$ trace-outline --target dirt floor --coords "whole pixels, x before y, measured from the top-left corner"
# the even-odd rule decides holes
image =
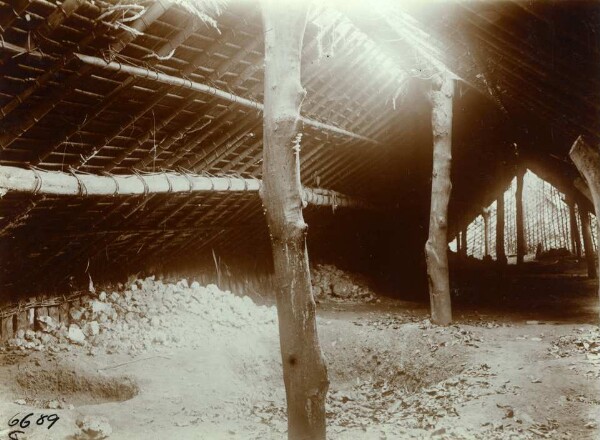
[[[416,438],[462,439],[600,439],[600,334],[595,326],[598,310],[593,284],[580,277],[535,280],[538,290],[516,282],[534,294],[517,304],[511,294],[493,304],[457,300],[455,310],[456,325],[444,328],[429,324],[427,305],[386,299],[371,304],[328,302],[319,305],[318,324],[331,382],[327,406],[329,439],[393,439]],[[35,335],[29,335],[33,348],[26,348],[22,340],[0,354],[0,439],[92,439],[108,434],[110,439],[285,439],[284,396],[274,309],[224,294],[214,287],[206,289],[188,285],[158,290],[142,283],[133,291],[117,292],[105,302],[116,307],[115,319],[102,321],[99,334],[79,343],[38,344]],[[21,429],[18,422],[31,413],[29,425]],[[59,418],[50,428],[50,419],[39,416],[56,414]],[[87,335],[95,332],[82,325]]]

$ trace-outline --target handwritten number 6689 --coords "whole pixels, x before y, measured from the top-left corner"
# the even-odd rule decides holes
[[[30,426],[31,423],[29,419],[35,413],[30,413],[20,419],[16,417],[19,415],[17,413],[8,423],[9,427],[13,427],[18,424],[20,428],[24,429]],[[46,420],[50,422],[47,429],[50,429],[59,419],[58,415],[54,414],[48,415],[43,414],[38,417],[36,424],[39,425],[43,425]]]

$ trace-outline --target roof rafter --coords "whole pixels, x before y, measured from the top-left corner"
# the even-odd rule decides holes
[[[241,105],[256,110],[263,111],[263,104],[216,88],[212,86],[150,70],[146,68],[136,67],[113,61],[107,63],[106,61],[100,58],[85,55],[81,54],[77,54],[78,58],[86,64],[114,71],[121,71],[137,77],[144,78],[154,81],[175,86],[189,89],[201,93],[216,96],[227,101]],[[345,129],[304,117],[301,117],[301,121],[306,124],[321,130],[325,130],[348,137],[371,143],[378,143],[378,141],[356,133],[351,132]]]

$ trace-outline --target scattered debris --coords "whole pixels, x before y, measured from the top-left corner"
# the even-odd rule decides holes
[[[463,429],[458,426],[437,426],[442,419],[461,417],[459,408],[467,402],[492,394],[504,394],[502,387],[494,387],[487,379],[495,375],[487,364],[481,364],[433,385],[413,391],[381,379],[373,381],[357,380],[355,386],[350,389],[332,390],[328,393],[327,406],[328,429],[339,436],[334,438],[361,438],[341,433],[365,432],[376,427],[381,431],[378,437],[384,439],[407,438],[479,439],[498,438],[513,438],[526,439],[534,437],[525,432],[522,419],[516,419],[517,411],[507,406],[497,405],[504,409],[507,422],[503,424],[488,424],[480,431],[474,432]],[[253,407],[252,412],[258,421],[272,427],[279,426],[285,419],[285,408],[272,402],[267,405]]]
[[[590,365],[592,369],[588,370],[587,374],[595,378],[600,378],[600,328],[593,328],[585,329],[581,328],[576,330],[576,334],[570,335],[562,336],[552,342],[549,352],[553,357],[560,358],[571,357],[583,354]]]
[[[370,326],[381,330],[388,329],[392,329],[396,330],[401,328],[402,324],[410,322],[416,323],[422,321],[422,316],[414,315],[409,312],[402,313],[389,313],[381,316],[377,319],[367,319],[361,318],[352,322],[357,326]]]
[[[109,437],[113,432],[108,420],[104,417],[87,415],[77,419],[76,424],[81,430],[81,435],[78,437],[82,440],[100,440]]]

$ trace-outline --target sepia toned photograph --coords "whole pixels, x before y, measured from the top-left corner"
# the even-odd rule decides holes
[[[600,0],[0,0],[0,440],[600,440],[600,57]]]

